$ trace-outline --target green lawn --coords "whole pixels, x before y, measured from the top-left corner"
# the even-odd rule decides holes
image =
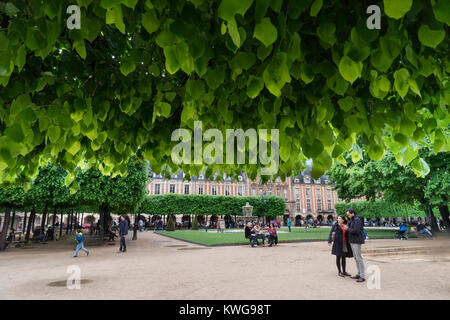
[[[215,229],[211,229],[206,233],[203,229],[194,231],[195,230],[159,231],[158,234],[166,235],[174,238],[208,246],[245,244],[248,244],[248,240],[244,238],[244,232],[217,233]],[[320,228],[311,228],[307,231],[303,228],[292,228],[292,233],[278,233],[279,242],[290,242],[326,240],[328,239],[330,228],[326,227]],[[369,239],[395,238],[395,230],[382,230],[366,229]],[[281,231],[288,231],[288,228],[280,228]]]

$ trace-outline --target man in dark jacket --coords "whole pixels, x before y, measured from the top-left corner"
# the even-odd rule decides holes
[[[126,245],[125,238],[128,233],[128,222],[123,215],[120,218],[119,228],[120,246],[120,252],[126,252]]]
[[[365,237],[364,234],[363,223],[361,218],[355,214],[355,211],[351,208],[346,209],[346,214],[349,219],[349,225],[343,227],[348,231],[349,235],[349,240],[350,244],[357,266],[358,274],[350,278],[357,279],[357,282],[365,282],[365,273],[364,262],[361,253],[361,247],[364,242]]]

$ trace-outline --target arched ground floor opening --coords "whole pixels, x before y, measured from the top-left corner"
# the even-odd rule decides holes
[[[287,226],[287,223],[290,218],[290,214],[289,211],[286,211],[284,216],[283,217],[283,225],[286,226]],[[292,221],[291,222],[292,224]]]
[[[205,221],[205,216],[203,215],[197,215],[197,220],[200,225],[203,225]]]
[[[297,215],[295,218],[295,226],[301,226],[303,221],[303,217],[301,215]]]
[[[333,222],[334,220],[334,219],[333,215],[328,215],[327,217],[327,221],[330,226]]]

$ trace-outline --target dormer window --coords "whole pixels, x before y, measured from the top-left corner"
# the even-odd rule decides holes
[[[204,179],[204,175],[199,175],[199,180],[203,180]]]
[[[297,178],[295,178],[294,181],[294,183],[298,183],[301,181]]]
[[[306,183],[310,183],[310,177],[309,176],[305,176],[304,178],[304,182]]]

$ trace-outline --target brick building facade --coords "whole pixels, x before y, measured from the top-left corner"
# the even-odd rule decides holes
[[[279,221],[285,223],[289,217],[293,223],[297,225],[302,221],[312,218],[324,221],[331,220],[335,220],[335,204],[339,201],[336,191],[332,190],[334,185],[330,184],[327,175],[316,180],[311,177],[310,170],[298,173],[298,176],[289,177],[284,182],[279,179],[271,181],[264,185],[249,179],[245,173],[240,174],[237,180],[223,176],[218,182],[215,175],[212,179],[208,179],[201,175],[197,177],[191,177],[190,181],[183,181],[184,174],[181,170],[176,174],[171,175],[170,179],[166,179],[160,175],[150,172],[151,181],[147,185],[146,189],[149,195],[172,193],[179,194],[198,194],[219,195],[242,196],[255,196],[274,195],[282,197],[286,202],[286,211],[284,217],[278,217]]]

